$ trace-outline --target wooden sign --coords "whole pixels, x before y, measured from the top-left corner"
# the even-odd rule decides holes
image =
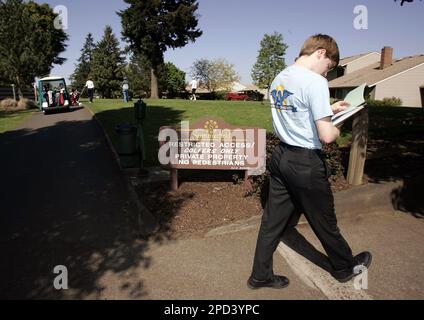
[[[224,120],[217,118],[212,118],[208,117],[200,120],[192,125],[188,122],[183,121],[179,127],[161,127],[159,134],[160,149],[159,152],[159,160],[161,165],[172,170],[184,169],[221,170],[245,170],[247,175],[259,175],[265,172],[266,166],[266,130],[264,129],[245,127],[238,127],[227,124]]]

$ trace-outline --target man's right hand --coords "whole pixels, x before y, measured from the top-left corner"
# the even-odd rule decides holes
[[[346,101],[340,101],[335,103],[331,106],[334,114],[336,114],[344,110],[351,105]]]

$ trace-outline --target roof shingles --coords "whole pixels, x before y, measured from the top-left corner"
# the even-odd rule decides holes
[[[392,65],[380,71],[380,63],[376,63],[369,66],[348,74],[344,76],[340,77],[329,82],[329,88],[356,87],[366,82],[369,87],[370,87],[381,81],[424,63],[424,55],[418,55],[416,56],[408,57],[400,59],[394,60]]]

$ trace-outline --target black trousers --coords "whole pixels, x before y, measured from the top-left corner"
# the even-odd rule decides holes
[[[252,277],[257,280],[267,280],[273,276],[273,254],[276,249],[283,234],[298,223],[301,213],[305,214],[306,219],[323,246],[334,269],[339,270],[352,267],[354,263],[352,252],[348,244],[340,233],[335,215],[334,200],[328,179],[330,174],[329,169],[322,156],[320,151],[291,146],[281,143],[274,151],[270,165],[270,184],[268,200],[264,212],[258,237],[253,266]]]
[[[91,102],[93,101],[94,93],[94,89],[88,89],[88,91],[89,101]]]

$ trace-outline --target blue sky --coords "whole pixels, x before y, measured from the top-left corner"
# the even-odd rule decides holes
[[[424,1],[416,0],[412,3],[405,3],[401,8],[400,1],[388,0],[323,0],[319,1],[307,0],[199,0],[199,26],[204,34],[194,43],[190,43],[186,47],[174,50],[170,49],[165,54],[165,60],[173,62],[177,67],[188,73],[194,60],[201,58],[224,58],[234,65],[241,78],[241,82],[247,84],[252,82],[250,74],[259,49],[259,44],[264,34],[276,31],[282,34],[289,47],[286,53],[286,65],[292,64],[304,40],[312,34],[325,33],[334,36],[338,42],[342,57],[373,51],[380,51],[384,45],[393,46],[395,58],[424,53],[424,43],[422,33],[424,29]],[[111,25],[116,36],[121,40],[121,26],[120,19],[116,12],[125,9],[126,4],[121,0],[47,0],[38,3],[47,3],[53,7],[64,4],[68,10],[68,30],[69,38],[67,50],[62,56],[68,59],[66,63],[53,69],[52,74],[68,77],[72,72],[87,33],[93,33],[95,40],[100,41],[105,25]],[[353,23],[355,18],[354,9],[358,5],[365,5],[368,10],[368,30],[356,30]]]

